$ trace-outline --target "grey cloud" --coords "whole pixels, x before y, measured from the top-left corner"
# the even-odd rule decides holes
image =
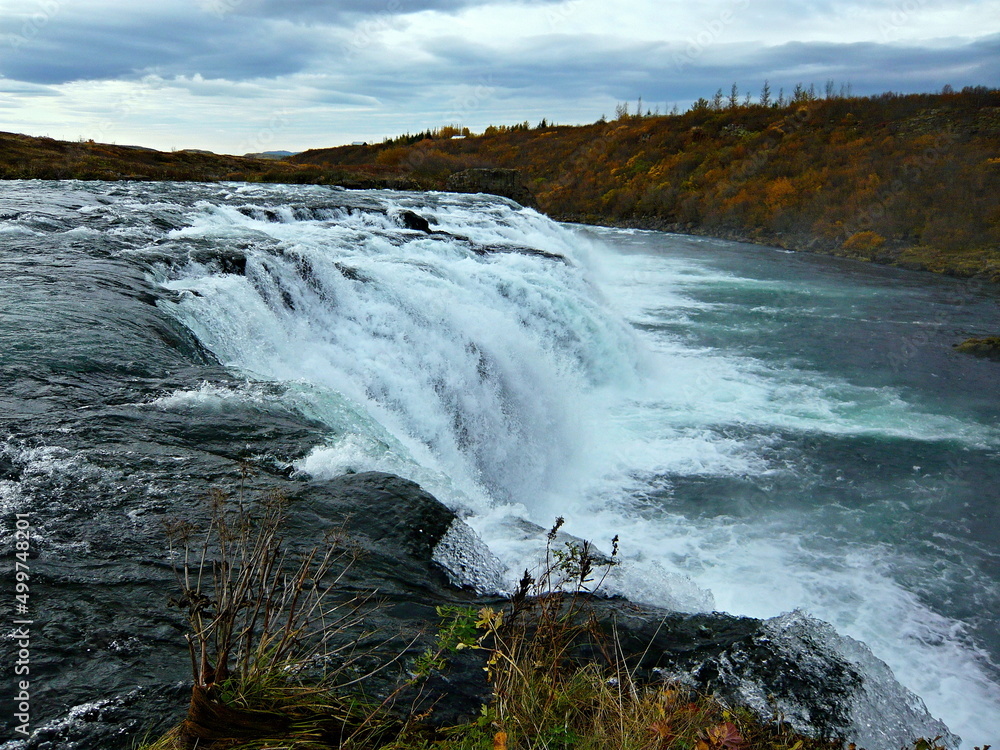
[[[747,45],[718,45],[678,66],[678,56],[686,52],[681,45],[665,43],[627,44],[599,37],[540,36],[513,53],[493,51],[454,39],[437,39],[431,52],[441,61],[434,71],[435,81],[455,83],[486,79],[499,90],[533,92],[566,101],[578,97],[603,96],[618,100],[633,99],[641,95],[648,102],[686,101],[710,95],[722,86],[727,92],[732,81],[756,94],[764,79],[769,79],[773,89],[815,83],[821,91],[826,80],[852,84],[855,94],[876,94],[888,89],[899,91],[930,91],[949,83],[956,86],[984,84],[1000,80],[1000,35],[971,42],[960,40],[923,45],[792,43],[770,47]],[[401,88],[396,81],[370,81],[385,92],[412,90],[412,80]]]
[[[340,24],[356,22],[373,16],[392,17],[424,11],[454,12],[467,8],[492,4],[496,0],[375,0],[339,0],[332,2],[321,0],[300,0],[294,3],[283,0],[216,0],[232,7],[233,14],[275,19],[285,19],[315,23],[327,23]],[[565,0],[530,0],[530,4],[556,4]],[[522,4],[529,4],[528,0]]]
[[[921,46],[866,43],[841,45],[828,43],[791,43],[759,51],[747,57],[737,70],[755,71],[758,78],[769,77],[772,85],[792,86],[797,83],[822,85],[826,79],[853,83],[855,94],[874,94],[889,90],[902,92],[933,91],[948,83],[959,86],[989,83],[1000,79],[1000,35],[971,42],[954,40],[947,44],[941,41]],[[714,73],[731,67],[719,65],[714,67]],[[802,77],[808,72],[812,78]]]
[[[160,16],[152,13],[123,19],[87,18],[73,17],[69,12],[54,16],[27,38],[16,38],[5,47],[0,47],[0,74],[32,83],[55,84],[81,80],[100,80],[135,77],[151,70],[161,74],[190,75],[237,80],[286,75],[304,69],[323,42],[317,30],[286,24],[265,23],[243,26],[198,13],[189,13]]]
[[[714,38],[695,50],[688,39],[640,43],[615,36],[613,24],[605,35],[538,34],[518,40],[475,41],[456,36],[411,40],[403,50],[384,46],[380,33],[364,33],[380,12],[389,13],[387,24],[404,29],[406,10],[427,9],[452,10],[477,4],[474,0],[399,0],[399,5],[353,1],[321,5],[311,0],[279,6],[276,0],[199,0],[202,11],[174,4],[146,5],[128,14],[84,15],[67,4],[22,45],[0,45],[0,88],[19,100],[59,93],[53,84],[79,80],[144,79],[201,97],[247,102],[250,112],[269,107],[304,107],[317,123],[328,117],[340,127],[368,129],[381,122],[387,133],[439,125],[457,116],[470,124],[546,118],[567,122],[586,121],[640,96],[649,107],[689,102],[735,83],[757,94],[765,77],[774,91],[797,84],[851,83],[855,94],[936,90],[948,82],[954,86],[993,84],[1000,79],[1000,35],[969,40],[936,40],[923,44],[797,42],[768,46],[747,43],[727,44]],[[766,14],[778,12],[771,0],[753,0],[747,12]],[[829,0],[817,8],[827,13],[859,7],[855,3]],[[214,2],[230,15],[217,16],[206,11]],[[318,17],[304,22],[310,8]],[[354,18],[337,26],[332,19]],[[200,124],[199,112],[189,116]]]
[[[124,14],[117,12],[96,13],[65,4],[58,11],[34,21],[5,23],[6,45],[0,38],[0,75],[41,84],[134,77],[147,72],[239,80],[280,77],[306,69],[319,56],[350,57],[373,36],[371,24],[391,26],[408,13],[428,10],[451,11],[486,4],[486,0],[342,0],[336,3],[307,0],[293,3],[274,0],[198,0],[197,5],[143,5]]]
[[[0,93],[14,94],[20,97],[57,97],[62,95],[59,92],[47,86],[34,84],[0,77]]]

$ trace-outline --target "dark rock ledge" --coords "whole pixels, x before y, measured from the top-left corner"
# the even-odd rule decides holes
[[[447,605],[504,607],[507,599],[496,593],[482,593],[499,587],[499,564],[466,523],[417,484],[390,474],[372,472],[346,475],[331,480],[284,483],[293,504],[286,539],[291,547],[311,548],[330,530],[343,529],[362,554],[336,589],[346,600],[360,592],[377,592],[363,625],[341,632],[338,638],[366,657],[354,666],[362,671],[381,665],[383,669],[363,682],[368,699],[385,700],[400,713],[426,712],[429,725],[443,727],[474,719],[491,694],[483,670],[485,652],[468,649],[448,655],[446,668],[415,687],[403,688],[415,658],[436,644],[437,606]],[[919,737],[938,737],[956,749],[960,740],[929,715],[918,697],[900,685],[885,666],[862,643],[840,636],[828,625],[796,611],[767,621],[718,613],[683,614],[621,599],[592,596],[588,607],[604,632],[613,633],[640,681],[677,680],[734,704],[746,705],[767,720],[778,714],[796,730],[809,734],[842,737],[870,750],[898,750]],[[29,741],[4,745],[4,750],[82,750],[93,747],[122,747],[128,732],[181,719],[191,687],[170,680],[165,669],[163,683],[73,708],[68,715],[38,729]],[[600,660],[599,650],[589,643],[578,644],[576,658]],[[177,648],[178,669],[183,669],[186,654]]]
[[[624,652],[635,656],[631,664],[643,680],[676,679],[735,704],[747,705],[766,719],[780,713],[795,729],[809,734],[843,737],[870,750],[896,750],[920,736],[940,736],[956,748],[959,740],[929,715],[919,698],[898,683],[885,664],[874,657],[865,645],[837,634],[831,626],[797,611],[767,621],[718,613],[685,614],[613,598],[592,597],[589,604],[603,630],[614,633]],[[408,652],[394,675],[383,673],[379,690],[387,695],[406,674],[406,661],[434,644],[437,605],[503,606],[505,599],[454,584],[475,579],[480,590],[492,587],[499,566],[468,526],[451,511],[412,482],[387,474],[363,473],[309,485],[300,498],[300,521],[317,530],[348,516],[348,530],[367,552],[355,586],[376,586],[384,600],[374,620],[381,632],[396,632],[384,657],[400,647]],[[442,726],[476,718],[481,703],[489,698],[481,652],[463,651],[449,656],[447,670],[424,685],[419,699],[405,692],[398,697],[407,710],[432,708],[430,722]],[[577,656],[598,659],[597,651],[581,643]]]
[[[511,199],[525,206],[532,207],[536,205],[534,197],[522,181],[520,172],[515,169],[493,168],[476,168],[461,171],[450,175],[446,183],[446,189],[453,192],[468,193],[484,193],[497,195]]]

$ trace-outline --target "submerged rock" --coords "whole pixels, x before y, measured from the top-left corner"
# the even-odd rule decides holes
[[[977,338],[970,338],[954,346],[956,351],[990,359],[1000,360],[1000,336],[995,337]]]

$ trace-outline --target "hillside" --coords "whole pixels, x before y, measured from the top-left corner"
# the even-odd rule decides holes
[[[301,166],[266,157],[245,157],[222,155],[196,150],[165,152],[134,146],[121,146],[90,141],[68,142],[47,138],[0,132],[0,179],[54,179],[168,181],[213,181],[226,180],[260,182],[333,184],[357,188],[409,188],[413,184],[396,176],[398,171],[375,167],[341,169],[329,166]]]
[[[540,209],[556,219],[699,233],[1000,281],[1000,91],[980,88],[955,93],[859,98],[804,99],[784,107],[753,105],[716,107],[704,100],[688,113],[668,116],[628,116],[584,126],[490,128],[482,135],[453,140],[447,128],[435,137],[403,137],[391,142],[308,151],[288,159],[292,164],[347,168],[369,167],[392,171],[424,188],[444,189],[451,174],[470,168],[497,167],[519,169]]]

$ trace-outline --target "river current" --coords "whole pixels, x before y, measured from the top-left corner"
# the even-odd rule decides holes
[[[634,600],[691,612],[717,610],[761,618],[801,609],[865,644],[970,747],[1000,740],[1000,363],[955,353],[951,346],[967,337],[997,334],[1000,292],[995,286],[717,240],[559,224],[503,199],[486,196],[351,191],[311,186],[8,182],[0,184],[0,507],[3,511],[4,597],[13,598],[13,514],[30,518],[33,533],[31,609],[37,641],[33,724],[70,724],[103,700],[142,686],[185,679],[177,632],[154,609],[163,585],[161,518],[185,512],[213,483],[232,481],[236,460],[317,479],[376,468],[415,480],[466,518],[515,579],[539,551],[538,536],[524,530],[564,515],[568,532],[606,547],[618,533],[623,560],[605,586]],[[431,232],[407,228],[406,211],[429,220]]]

